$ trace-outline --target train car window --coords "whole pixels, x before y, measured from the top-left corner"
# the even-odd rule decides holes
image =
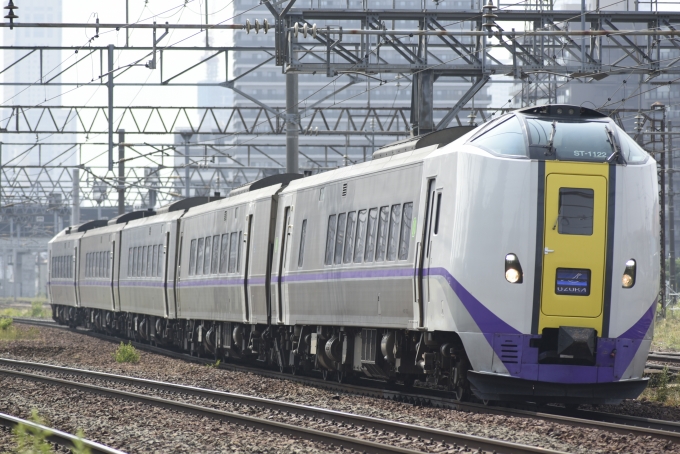
[[[134,277],[136,276],[137,262],[137,258],[136,254],[137,248],[133,246],[132,251],[133,263],[132,267],[132,271],[131,276]]]
[[[619,129],[618,131],[618,135],[622,153],[625,159],[628,164],[637,164],[645,162],[649,156],[627,133]]]
[[[73,274],[73,256],[71,255],[72,256],[67,256],[67,278],[71,278],[73,277],[72,272]]]
[[[391,206],[390,228],[388,237],[387,258],[388,261],[394,261],[397,256],[397,251],[399,242],[399,238],[401,214],[401,204]]]
[[[338,221],[336,233],[335,252],[335,258],[334,263],[338,264],[342,263],[342,256],[345,233],[347,213],[342,213],[338,215]]]
[[[230,246],[229,259],[228,272],[231,273],[235,272],[236,268],[237,254],[237,232],[232,232],[230,238]]]
[[[87,253],[85,259],[85,277],[88,277],[89,275],[89,253]],[[60,260],[60,256],[56,258],[57,262],[57,267],[58,265],[58,261]],[[56,269],[58,276],[58,266]]]
[[[158,276],[158,245],[154,245],[153,247],[152,264],[152,276]]]
[[[105,261],[106,252],[104,251],[99,252],[100,258],[100,266],[99,268],[100,272],[100,276],[98,277],[103,277],[107,274],[105,273],[106,269],[106,259]]]
[[[152,271],[152,266],[154,254],[153,253],[153,248],[152,246],[148,246],[147,266],[146,271],[146,275],[147,277],[151,277],[153,276]]]
[[[106,275],[107,277],[111,275],[111,253],[112,252],[108,251],[106,253]]]
[[[336,216],[335,214],[329,216],[327,235],[326,247],[325,254],[325,259],[324,263],[327,265],[331,265],[333,262],[333,247],[335,243]]]
[[[209,236],[205,238],[205,246],[204,261],[203,274],[208,275],[210,274],[211,255],[212,245],[212,238],[213,237]]]
[[[437,199],[435,216],[434,229],[434,234],[436,235],[438,234],[439,226],[440,211],[441,205],[442,194],[441,192],[437,194]]]
[[[222,274],[227,272],[228,258],[229,234],[222,234],[221,240],[220,255],[219,273]]]
[[[132,273],[132,249],[130,246],[128,253],[128,260],[127,273],[127,277],[130,277]]]
[[[378,262],[384,261],[387,243],[387,236],[388,232],[389,220],[390,213],[389,206],[384,206],[386,207],[381,207],[378,225],[377,241],[376,250],[376,256],[375,261]]]
[[[196,245],[197,241],[198,240],[195,239],[191,240],[190,250],[189,261],[189,267],[188,274],[189,276],[194,275],[195,271],[196,253]]]
[[[92,252],[91,265],[91,271],[90,276],[93,277],[97,277],[97,254],[95,251],[93,254]]]
[[[304,254],[306,235],[306,230],[307,220],[305,219],[302,223],[301,230],[300,243],[298,259],[298,267],[300,268],[303,266]]]
[[[408,255],[409,249],[411,232],[412,214],[413,203],[409,202],[404,204],[402,214],[402,219],[398,259],[400,260],[404,260],[408,259]]]
[[[148,247],[147,246],[143,246],[141,265],[140,276],[144,277],[146,276],[147,266],[147,251]]]
[[[498,154],[504,155],[525,156],[527,155],[526,147],[522,127],[517,117],[513,116],[507,120],[492,128],[473,140],[473,144]]]
[[[162,276],[163,268],[163,245],[159,243],[158,248],[158,257],[157,276]]]
[[[203,274],[203,262],[204,242],[204,238],[199,238],[197,247],[196,270],[196,275],[200,275]]]
[[[356,220],[356,211],[348,212],[347,226],[346,231],[346,236],[343,255],[343,263],[348,263],[352,262],[354,245],[355,234]]]
[[[366,244],[364,258],[364,262],[373,262],[374,258],[376,235],[377,226],[378,208],[371,208],[368,214],[368,218],[366,240]]]
[[[143,276],[143,247],[138,247],[137,250],[137,258],[136,275],[139,277]]]
[[[354,263],[361,263],[364,253],[366,230],[367,210],[363,209],[358,212],[358,219],[355,237],[354,252]]]
[[[577,188],[560,188],[559,193],[559,208],[557,220],[558,230],[558,234],[583,235],[592,235],[593,229],[594,193],[593,189]]]
[[[240,273],[240,263],[241,251],[242,247],[241,246],[243,241],[242,238],[242,231],[239,231],[238,237],[237,252],[237,258],[236,271]]]
[[[219,235],[214,235],[212,242],[212,249],[211,270],[211,274],[215,274],[218,272],[219,254],[220,239]]]

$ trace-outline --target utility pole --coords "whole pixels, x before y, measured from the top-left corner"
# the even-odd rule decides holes
[[[675,210],[674,203],[674,170],[673,157],[672,134],[672,122],[668,120],[667,125],[668,136],[667,134],[666,148],[668,157],[668,184],[669,224],[669,235],[670,269],[670,290],[673,294],[677,291],[676,272],[675,230],[674,215]],[[675,296],[671,296],[671,301],[675,304]]]
[[[113,81],[114,51],[114,44],[109,44],[107,49],[108,59],[108,80],[107,84],[108,90],[108,139],[109,143],[108,156],[108,170],[113,172],[113,98],[113,90],[114,86]]]
[[[298,158],[299,140],[298,115],[298,74],[288,73],[286,75],[286,173],[299,173]]]
[[[125,129],[119,129],[118,132],[118,214],[121,215],[125,213],[125,165],[124,161],[125,157],[125,147],[124,143],[125,139]]]
[[[181,133],[181,135],[184,140],[185,148],[184,146],[185,168],[185,198],[190,198],[190,154],[189,156],[190,150],[189,143],[192,136],[192,133]]]
[[[79,184],[79,169],[75,168],[77,169],[73,169],[72,176],[73,183],[72,184],[72,214],[71,225],[74,226],[80,224],[80,217]]]

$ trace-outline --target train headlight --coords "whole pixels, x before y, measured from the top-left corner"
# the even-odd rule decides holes
[[[626,263],[624,273],[622,279],[622,288],[630,288],[635,285],[636,273],[636,261],[633,259],[629,259]]]
[[[505,277],[508,282],[513,283],[523,283],[523,274],[522,270],[521,265],[517,256],[513,253],[508,253],[505,258]]]

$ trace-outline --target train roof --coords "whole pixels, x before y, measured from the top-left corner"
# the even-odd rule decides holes
[[[151,207],[146,210],[141,210],[133,211],[128,213],[124,213],[108,221],[108,226],[117,224],[126,223],[130,221],[138,219],[155,215],[156,213]]]
[[[187,217],[190,216],[227,208],[238,205],[266,198],[271,197],[279,191],[283,185],[280,183],[272,185],[268,185],[260,189],[241,193],[215,202],[190,209],[186,215]],[[309,179],[305,178],[303,179],[295,179],[291,181],[301,181]]]
[[[162,214],[177,211],[185,211],[191,208],[207,203],[222,199],[220,195],[214,196],[200,196],[187,198],[171,203],[160,208],[156,210],[156,214]]]
[[[591,108],[573,105],[552,104],[540,106],[528,107],[516,110],[514,112],[523,114],[556,117],[562,117],[575,119],[610,118],[606,115]]]
[[[239,187],[234,189],[229,193],[229,197],[239,195],[244,193],[261,189],[265,187],[271,186],[279,184],[284,186],[297,179],[303,178],[303,175],[295,173],[285,173],[281,174],[277,174],[262,178],[253,182],[245,184]]]
[[[443,129],[403,140],[386,145],[380,148],[373,153],[372,158],[374,160],[418,149],[435,146],[438,148],[451,143],[471,131],[477,126],[458,126]]]

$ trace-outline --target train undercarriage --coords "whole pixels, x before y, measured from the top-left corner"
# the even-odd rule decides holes
[[[53,319],[58,323],[72,327],[83,327],[94,331],[156,346],[182,351],[196,356],[218,360],[233,360],[276,368],[281,372],[310,374],[319,373],[327,380],[348,381],[362,376],[393,383],[399,382],[410,388],[416,380],[441,389],[451,391],[457,400],[467,400],[473,395],[466,375],[470,365],[461,341],[456,333],[438,332],[424,332],[392,329],[319,326],[254,325],[232,322],[184,319],[171,319],[146,315],[97,309],[52,305]]]

